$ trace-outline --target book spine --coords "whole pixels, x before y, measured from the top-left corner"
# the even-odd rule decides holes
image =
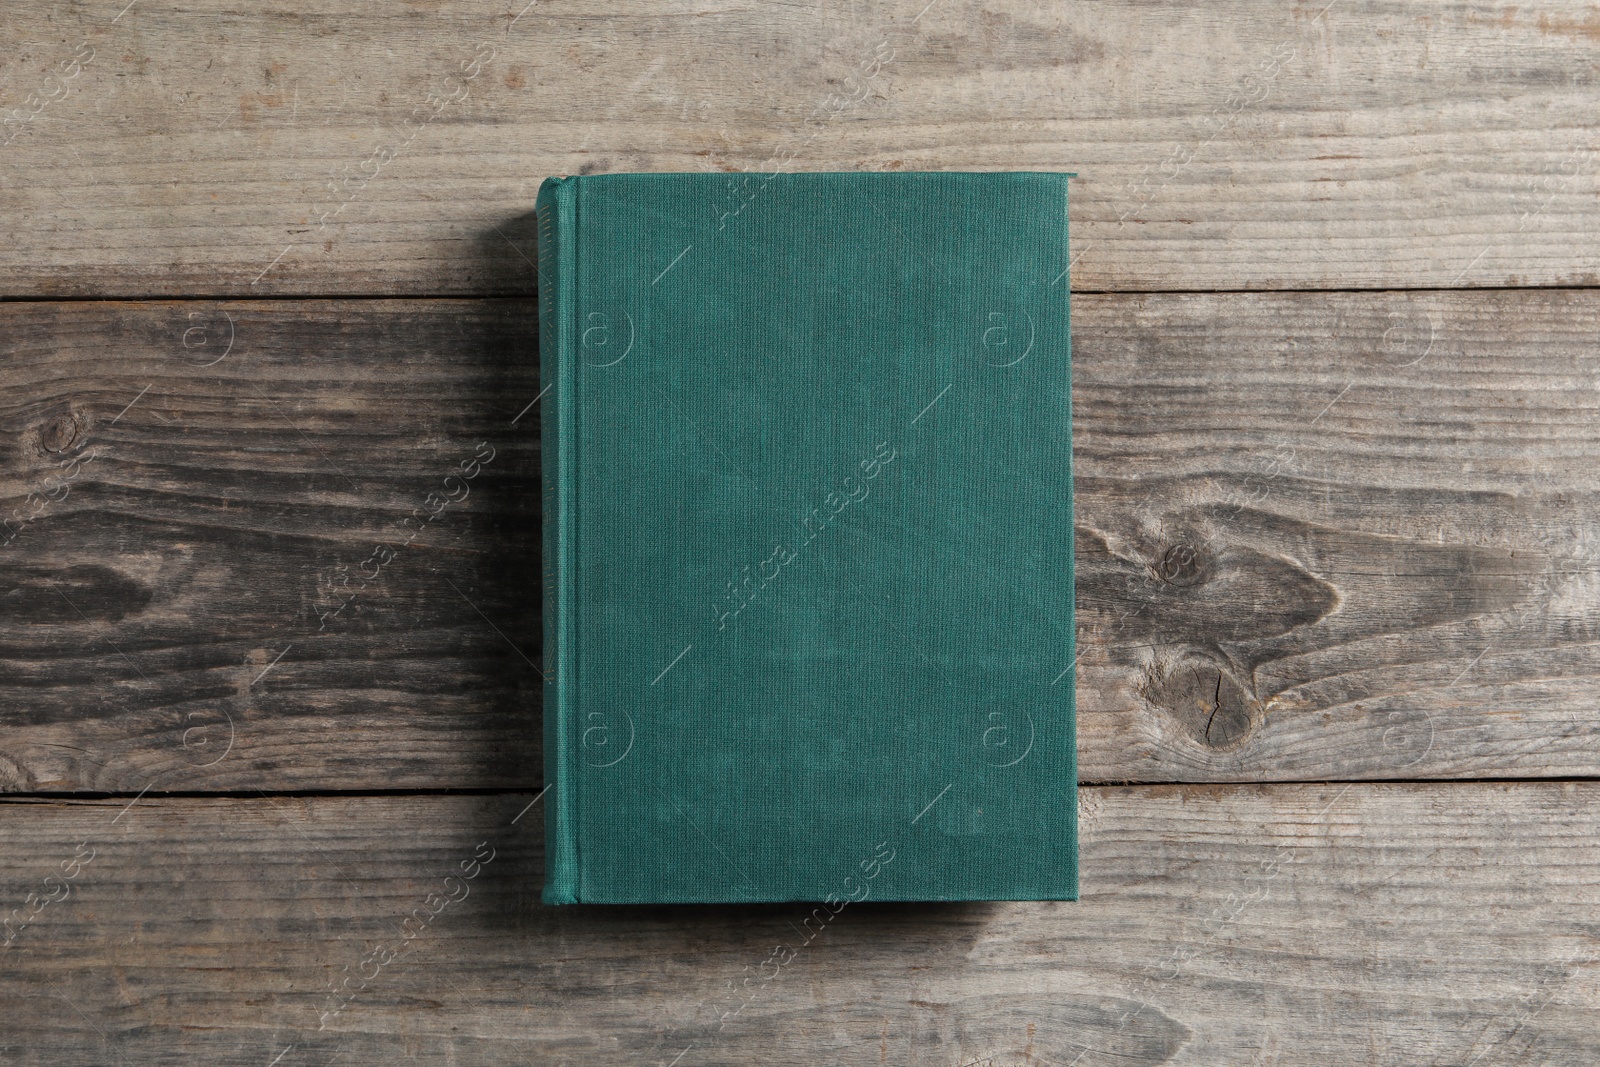
[[[1072,845],[1067,883],[1067,899],[1078,900],[1080,892],[1080,835],[1077,799],[1079,791],[1079,770],[1076,739],[1077,715],[1076,694],[1077,634],[1075,580],[1066,583],[1068,624],[1065,657],[1071,666],[1066,694],[1067,743],[1066,752],[1070,768],[1070,777],[1067,783],[1071,800],[1069,811]],[[1066,403],[1067,457],[1067,514],[1075,514],[1075,451],[1071,446],[1073,431],[1072,391],[1071,296],[1072,287],[1070,241],[1070,179],[1076,175],[1062,176],[1062,257],[1069,265],[1065,280],[1066,328],[1065,347],[1067,375]],[[1068,521],[1064,534],[1072,574],[1077,575],[1075,524]]]
[[[572,310],[574,224],[574,180],[550,178],[543,183],[536,201],[540,374],[543,501],[544,633],[544,755],[546,788],[546,875],[542,898],[546,904],[576,903],[580,881],[575,803],[577,787],[573,745],[577,719],[572,614],[579,606],[573,594],[573,515],[576,488],[572,433],[576,413],[574,379],[578,365],[573,357]]]

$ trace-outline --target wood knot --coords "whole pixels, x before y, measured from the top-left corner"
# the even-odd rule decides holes
[[[1163,583],[1175,587],[1188,587],[1204,582],[1209,575],[1209,568],[1200,548],[1190,542],[1180,542],[1166,549],[1154,567],[1156,578]]]
[[[117,621],[146,609],[154,596],[150,589],[110,568],[96,564],[79,564],[58,568],[0,565],[0,620],[28,625],[93,623],[98,620]]]
[[[37,787],[33,774],[22,764],[8,757],[0,756],[0,791],[8,792],[31,791]]]
[[[1214,750],[1232,750],[1243,745],[1261,722],[1263,714],[1262,704],[1249,684],[1239,679],[1231,667],[1220,659],[1194,652],[1186,652],[1152,667],[1142,688],[1145,699],[1174,717],[1197,743]]]
[[[57,455],[73,451],[82,440],[86,429],[85,421],[77,412],[67,411],[58,414],[39,430],[39,448],[42,454]]]

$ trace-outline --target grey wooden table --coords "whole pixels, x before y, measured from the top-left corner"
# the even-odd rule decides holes
[[[1600,735],[1594,716],[1600,660],[1600,184],[1596,175],[1600,9],[1579,2],[1477,3],[913,0],[909,5],[595,2],[27,1],[6,5],[0,54],[0,554],[0,1061],[23,1064],[623,1064],[1490,1065],[1600,1063]],[[532,200],[544,175],[644,169],[722,171],[735,183],[775,169],[1048,169],[1072,171],[1083,901],[1075,904],[853,905],[779,968],[772,950],[801,943],[805,907],[554,909],[541,906],[537,354]],[[443,480],[472,456],[483,460],[464,498]]]

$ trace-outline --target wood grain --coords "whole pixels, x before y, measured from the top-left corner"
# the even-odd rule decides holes
[[[0,67],[0,294],[48,296],[530,294],[533,196],[546,174],[649,170],[729,172],[732,197],[744,171],[872,169],[1041,169],[1079,172],[1072,208],[1078,290],[1144,290],[1589,285],[1600,276],[1594,7],[1584,1],[1286,4],[1255,0],[1199,5],[1141,0],[1051,6],[1030,0],[914,0],[885,9],[813,0],[785,5],[568,3],[358,5],[318,2],[28,3],[10,5]]]
[[[1600,663],[1600,556],[1597,552],[1600,366],[1594,347],[1600,305],[1586,292],[1157,296],[1075,300],[1075,448],[1078,497],[1081,756],[1087,779],[1267,780],[1593,774],[1596,728],[1587,710]]]
[[[0,768],[8,789],[380,789],[502,786],[536,781],[540,652],[537,409],[521,415],[538,393],[532,302],[354,303],[15,305],[4,308],[4,500],[11,541],[0,549],[0,675],[8,738]],[[65,470],[67,457],[93,457]]]
[[[537,386],[531,300],[0,304],[0,520],[0,678],[0,780],[9,791],[532,789],[540,783]],[[1087,296],[1075,300],[1080,762],[1085,781],[1214,781],[1595,775],[1600,488],[1599,294],[1580,290],[1494,293]],[[470,482],[446,480],[484,449],[495,453]],[[443,506],[421,531],[408,516]]]
[[[535,903],[541,871],[540,809],[519,796],[10,802],[0,805],[8,856],[0,904],[38,913],[2,949],[0,1047],[10,1064],[200,1063],[281,1067],[372,1062],[670,1064],[912,1064],[1241,1065],[1592,1064],[1599,1055],[1600,949],[1593,918],[1600,901],[1600,788],[1593,783],[1109,787],[1083,790],[1084,899],[1077,904],[850,905],[821,925],[806,905],[554,909]]]

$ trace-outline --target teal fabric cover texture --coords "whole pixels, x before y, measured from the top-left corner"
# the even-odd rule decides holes
[[[538,196],[545,563],[546,903],[636,903],[894,900],[1077,899],[1077,859],[1067,177],[1056,173],[801,173],[770,175],[624,174],[547,179]]]

